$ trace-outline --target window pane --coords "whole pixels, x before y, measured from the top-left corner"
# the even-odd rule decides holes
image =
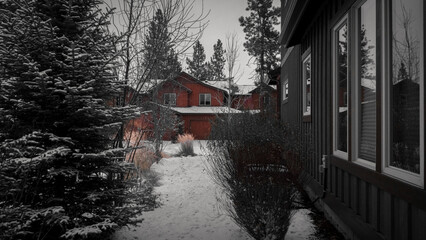
[[[423,37],[422,11],[423,7],[422,0],[392,0],[392,67],[393,71],[392,76],[391,124],[392,134],[392,151],[390,165],[396,167],[416,173],[420,173],[420,105],[420,81],[423,81],[420,70],[420,52],[422,51]]]
[[[169,100],[170,98],[168,93],[165,93],[164,96],[164,104],[167,104],[165,105],[169,104]]]
[[[284,96],[285,94],[285,99],[289,98],[288,97],[289,91],[288,86],[288,82],[286,82],[285,85],[285,92]]]
[[[199,98],[199,103],[200,105],[204,105],[205,103],[205,95],[204,94],[200,94],[199,96],[200,100]]]
[[[211,105],[211,95],[209,94],[205,94],[205,105]]]
[[[171,93],[170,96],[170,105],[175,106],[176,104],[176,93]]]
[[[359,134],[359,142],[358,157],[368,161],[375,162],[376,150],[376,0],[367,0],[358,10],[358,19],[359,27],[358,31],[359,41],[358,49],[359,57],[359,68],[358,70],[360,75],[359,88],[359,97],[358,101],[360,125]]]
[[[338,87],[337,98],[337,119],[337,136],[337,149],[344,152],[347,152],[347,143],[348,121],[347,90],[348,92],[348,57],[347,50],[348,52],[347,29],[347,24],[345,24],[336,32],[337,34],[336,39],[337,43],[336,48],[336,61],[337,59],[336,74],[337,81],[336,83]]]
[[[311,59],[310,54],[303,63],[303,68],[304,74],[303,72],[305,90],[304,111],[306,113],[310,113],[311,103]]]

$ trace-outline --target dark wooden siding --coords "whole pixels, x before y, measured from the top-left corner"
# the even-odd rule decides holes
[[[314,192],[321,192],[325,186],[322,175],[318,170],[322,155],[332,156],[332,97],[331,50],[331,28],[350,8],[355,0],[329,0],[306,27],[303,36],[288,56],[282,67],[281,80],[289,79],[289,97],[287,102],[282,102],[281,111],[281,120],[301,129],[301,137],[304,147],[301,154],[307,154],[306,169],[312,179],[323,188]],[[426,191],[402,182],[377,172],[343,160],[331,157],[327,177],[327,194],[338,202],[355,217],[351,219],[342,217],[342,221],[346,224],[356,221],[364,224],[378,233],[377,236],[389,239],[423,239],[426,234]],[[312,66],[312,74],[311,89],[312,93],[310,121],[304,121],[302,107],[303,103],[302,96],[301,56],[309,48],[311,52]],[[342,216],[345,214],[335,206],[328,206]],[[282,57],[287,55],[284,48]]]
[[[281,81],[283,82],[288,78],[289,90],[289,94],[287,102],[282,102],[281,109],[281,119],[285,122],[293,126],[301,127],[299,125],[302,119],[300,114],[293,114],[302,112],[301,103],[302,98],[300,96],[302,89],[302,85],[300,80],[301,68],[301,60],[300,46],[295,46],[289,53],[288,60],[284,64],[282,68]],[[284,86],[281,84],[281,88]],[[280,91],[282,92],[282,88]]]

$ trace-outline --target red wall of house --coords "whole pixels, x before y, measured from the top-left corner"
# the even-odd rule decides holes
[[[204,93],[210,93],[211,95],[211,106],[222,106],[224,102],[224,92],[214,87],[208,86],[194,79],[189,75],[185,74],[181,74],[177,79],[181,84],[188,88],[192,91],[188,96],[189,97],[187,106],[199,106],[199,94]]]
[[[189,106],[199,106],[199,94],[204,93],[210,93],[211,95],[211,106],[222,106],[224,101],[224,96],[223,92],[217,90],[217,89],[194,83],[187,83],[186,86],[192,90],[192,93],[189,94]]]
[[[237,96],[233,98],[232,107],[244,110],[263,109],[265,106],[263,98],[263,97],[264,96],[257,92],[255,92],[251,94],[253,95],[247,96]],[[277,100],[278,96],[277,95],[277,91],[272,91],[274,92],[269,93],[271,97],[268,102],[277,106]]]
[[[182,88],[177,85],[171,84],[167,84],[161,88],[158,92],[158,99],[159,103],[163,104],[163,97],[164,93],[176,93],[176,107],[187,107],[188,105],[189,99],[189,95],[188,91]]]
[[[253,97],[252,99],[251,95],[243,95],[245,96],[240,95],[238,96],[234,96],[233,99],[232,103],[232,107],[237,109],[246,110],[256,109],[253,102]]]

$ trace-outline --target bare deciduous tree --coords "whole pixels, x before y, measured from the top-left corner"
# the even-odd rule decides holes
[[[240,55],[239,53],[240,49],[240,45],[238,37],[235,31],[234,33],[229,33],[226,35],[225,48],[225,55],[226,65],[228,76],[228,91],[229,97],[228,104],[228,108],[231,108],[232,103],[232,99],[231,97],[234,93],[235,88],[233,88],[234,84],[234,83],[239,82],[238,81],[241,76],[240,72],[239,74],[240,69],[240,65],[237,66],[238,59]]]
[[[125,0],[121,1],[105,0],[105,4],[112,8],[116,9],[110,29],[116,33],[121,41],[117,45],[117,52],[121,57],[120,61],[121,67],[117,72],[118,80],[123,83],[123,97],[122,106],[140,104],[141,96],[144,101],[152,101],[156,104],[156,97],[150,97],[157,87],[158,81],[152,81],[151,77],[151,73],[158,64],[159,59],[155,56],[149,58],[145,58],[146,48],[147,44],[146,39],[149,25],[153,20],[158,10],[161,10],[164,23],[167,29],[166,34],[163,34],[161,42],[166,42],[172,46],[174,53],[181,60],[182,56],[201,36],[208,23],[206,18],[210,12],[203,12],[203,5],[199,13],[194,12],[195,4],[195,0]],[[125,140],[128,144],[126,147],[131,147],[129,139],[125,139],[124,131],[125,127],[124,122],[116,137],[115,145],[122,147]],[[177,73],[168,75],[167,80],[171,80],[175,77]],[[134,144],[133,148],[139,146],[141,137],[140,140]],[[157,49],[151,49],[154,53]],[[155,141],[162,141],[162,139],[158,139]]]

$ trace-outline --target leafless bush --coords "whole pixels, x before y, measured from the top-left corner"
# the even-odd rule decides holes
[[[237,224],[244,228],[256,239],[282,239],[286,234],[295,206],[295,199],[298,194],[299,181],[302,175],[303,157],[299,154],[302,148],[300,141],[300,131],[287,125],[281,124],[272,113],[264,112],[258,114],[252,114],[246,113],[218,119],[213,126],[207,148],[211,154],[207,155],[209,172],[216,183],[224,189],[226,196],[223,200],[225,208]]]

